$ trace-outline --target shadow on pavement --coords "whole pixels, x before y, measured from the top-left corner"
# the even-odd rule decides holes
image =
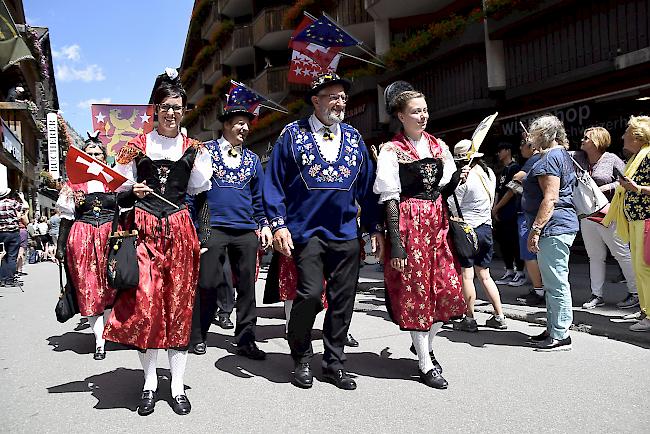
[[[68,393],[89,392],[98,401],[93,408],[98,409],[114,409],[123,408],[135,412],[138,406],[142,389],[144,371],[124,368],[117,368],[115,370],[91,376],[84,379],[46,388],[49,393]],[[168,369],[158,369],[158,390],[156,402],[163,401],[168,403],[171,408],[172,400],[170,392],[170,374]],[[184,389],[190,389],[186,385]]]
[[[355,374],[360,377],[368,377],[384,379],[397,379],[418,381],[418,363],[416,358],[411,359],[401,358],[397,359],[391,358],[390,348],[386,347],[378,354],[370,352],[350,353],[346,354],[347,360],[345,367],[349,372]]]
[[[285,319],[285,314],[283,306],[261,306],[263,307],[258,306],[256,309],[257,315],[258,317],[270,319]]]
[[[47,338],[48,344],[55,352],[72,351],[78,354],[94,354],[95,350],[95,339],[93,333],[84,333],[72,331],[56,336],[51,336]],[[106,342],[106,351],[109,352],[129,349],[124,346],[110,342]]]
[[[518,331],[510,330],[495,330],[479,326],[479,331],[476,333],[471,333],[460,331],[456,331],[452,330],[451,325],[445,325],[438,335],[452,342],[459,343],[465,343],[474,347],[484,347],[487,345],[499,345],[515,347],[519,346],[529,348],[531,347],[526,343],[529,335]],[[542,329],[540,325],[540,334]]]
[[[234,354],[230,354],[218,359],[215,363],[215,368],[240,378],[248,378],[259,377],[264,378],[273,383],[289,383],[291,379],[291,371],[293,367],[293,361],[291,357],[288,353],[267,353],[266,360],[259,361],[253,360]]]

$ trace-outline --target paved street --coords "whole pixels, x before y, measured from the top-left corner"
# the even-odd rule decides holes
[[[232,432],[560,432],[644,432],[650,422],[650,405],[646,392],[650,384],[650,356],[648,345],[573,331],[574,351],[558,353],[535,353],[523,343],[527,335],[540,333],[540,325],[511,320],[507,331],[483,329],[474,335],[444,329],[434,343],[435,353],[451,386],[445,392],[431,389],[416,381],[417,361],[408,350],[410,338],[387,319],[381,292],[370,289],[381,285],[372,266],[364,267],[365,280],[357,300],[351,331],[362,345],[348,351],[348,369],[357,376],[358,389],[349,393],[317,380],[312,390],[300,390],[288,383],[291,361],[284,335],[283,309],[280,304],[259,308],[258,345],[269,354],[265,363],[236,357],[230,344],[231,332],[212,327],[205,356],[189,356],[185,383],[194,409],[188,417],[175,416],[170,406],[167,354],[159,355],[159,401],[153,414],[145,418],[135,413],[143,380],[136,352],[110,347],[105,361],[93,361],[94,341],[88,326],[77,317],[64,324],[57,323],[53,311],[58,293],[58,272],[54,263],[28,265],[24,293],[17,288],[0,288],[0,380],[4,401],[0,432],[139,432],[185,432],[201,430]],[[314,331],[316,352],[323,351],[319,330]],[[481,325],[488,316],[480,313],[477,319]],[[316,357],[315,372],[319,374],[320,357]],[[320,330],[321,314],[315,326]]]

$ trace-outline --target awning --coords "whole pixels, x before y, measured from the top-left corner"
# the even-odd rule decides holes
[[[19,35],[13,20],[5,3],[4,0],[0,0],[0,70],[4,71],[11,66],[25,59],[35,60],[30,50],[25,42]]]

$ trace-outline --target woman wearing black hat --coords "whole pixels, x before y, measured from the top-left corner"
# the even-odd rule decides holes
[[[134,222],[139,234],[137,252],[140,275],[138,288],[120,292],[104,332],[105,339],[141,349],[140,357],[145,376],[144,388],[138,411],[142,416],[154,411],[157,385],[156,373],[158,349],[168,349],[171,376],[172,408],[178,414],[189,414],[191,407],[184,391],[183,379],[187,357],[199,265],[200,241],[206,241],[209,230],[205,223],[208,212],[204,195],[200,195],[209,189],[212,172],[209,155],[197,141],[188,138],[180,132],[180,122],[185,111],[187,98],[174,69],[167,69],[153,95],[158,117],[158,128],[150,133],[137,137],[118,151],[116,169],[136,182],[124,186],[125,190],[120,197],[120,207],[134,206]],[[186,193],[199,196],[199,238],[184,202]]]
[[[385,204],[388,235],[385,251],[385,279],[387,308],[391,318],[403,330],[410,331],[414,349],[418,357],[420,378],[427,386],[446,390],[448,383],[441,375],[442,369],[433,354],[432,342],[444,322],[465,312],[461,283],[447,239],[449,224],[443,196],[458,185],[461,172],[456,170],[452,155],[445,144],[425,131],[429,115],[426,102],[423,94],[414,90],[407,82],[397,82],[387,88],[385,96],[389,112],[402,123],[402,131],[381,147],[377,163],[377,176],[374,186],[374,192],[380,195],[380,202]]]
[[[61,220],[57,245],[56,259],[65,262],[70,283],[75,288],[80,314],[86,316],[95,336],[95,360],[103,360],[105,356],[105,341],[103,337],[104,325],[109,316],[117,291],[109,286],[106,273],[107,261],[106,253],[113,217],[117,206],[115,194],[107,190],[103,182],[92,180],[81,184],[67,183],[62,189],[57,202],[57,208],[61,213]],[[88,134],[88,138],[81,149],[96,160],[105,163],[106,159],[106,148],[96,135]]]
[[[202,255],[199,280],[202,341],[194,346],[193,351],[198,354],[204,354],[207,333],[215,313],[217,297],[226,298],[231,290],[224,274],[224,265],[228,254],[237,288],[236,308],[237,314],[235,333],[238,354],[256,360],[264,359],[266,355],[255,343],[256,309],[255,289],[257,254],[260,244],[265,249],[271,245],[272,237],[268,221],[264,213],[262,198],[263,169],[259,156],[242,146],[249,132],[249,125],[255,115],[242,106],[226,107],[219,119],[223,124],[223,134],[220,139],[204,144],[211,158],[213,170],[211,186],[206,195],[210,212],[210,237],[205,246],[208,250]],[[256,233],[259,229],[260,237]]]

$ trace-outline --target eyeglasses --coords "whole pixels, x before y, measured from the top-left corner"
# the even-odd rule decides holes
[[[183,106],[179,105],[160,104],[158,107],[161,112],[165,113],[169,111],[171,109],[173,112],[178,114],[182,112],[183,108]]]
[[[322,97],[328,97],[330,101],[330,102],[334,102],[338,100],[339,98],[345,104],[348,100],[349,96],[346,94],[331,94],[327,95],[323,94],[317,96]]]

